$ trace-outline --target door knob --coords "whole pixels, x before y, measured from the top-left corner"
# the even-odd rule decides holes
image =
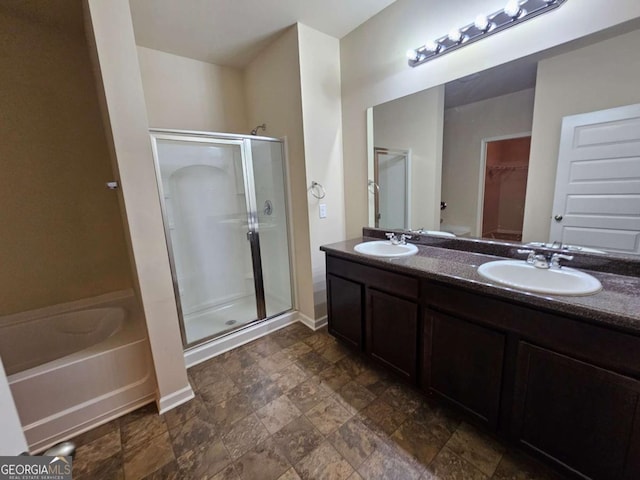
[[[561,215],[555,215],[554,218],[556,222],[561,222],[563,218],[563,216]]]

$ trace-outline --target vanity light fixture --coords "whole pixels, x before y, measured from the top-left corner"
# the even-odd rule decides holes
[[[519,0],[509,0],[504,9],[504,13],[514,20],[522,17],[526,15],[526,11],[521,6]]]
[[[480,14],[476,18],[474,22],[474,27],[478,30],[484,33],[488,31],[493,25],[493,23],[489,21],[488,17],[485,15]]]
[[[490,15],[478,15],[474,22],[459,29],[455,28],[450,31],[448,35],[443,36],[433,41],[429,41],[420,47],[407,50],[408,66],[415,67],[456,49],[518,24],[559,7],[568,0],[509,0],[504,8]]]
[[[448,36],[447,36],[449,40],[455,44],[459,44],[463,41],[463,37],[462,33],[459,29],[455,28],[449,32]]]

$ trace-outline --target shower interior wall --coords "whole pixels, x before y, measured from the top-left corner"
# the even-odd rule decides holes
[[[245,195],[241,170],[240,152],[236,150],[209,148],[207,155],[208,164],[194,164],[184,167],[184,163],[190,163],[189,159],[184,157],[190,153],[179,145],[161,145],[160,166],[166,215],[172,244],[176,278],[181,299],[182,313],[185,317],[249,295],[253,287],[253,279],[251,261],[242,225],[246,223]],[[162,159],[176,159],[172,165]]]

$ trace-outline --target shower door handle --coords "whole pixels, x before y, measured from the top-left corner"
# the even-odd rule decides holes
[[[251,231],[247,231],[246,234],[247,241],[251,242],[251,241],[253,238],[253,232]]]

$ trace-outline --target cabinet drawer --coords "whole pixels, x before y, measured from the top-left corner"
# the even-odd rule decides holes
[[[365,265],[331,256],[327,256],[327,273],[335,275],[364,284],[370,287],[390,293],[413,299],[417,299],[419,294],[419,282],[416,278]]]

